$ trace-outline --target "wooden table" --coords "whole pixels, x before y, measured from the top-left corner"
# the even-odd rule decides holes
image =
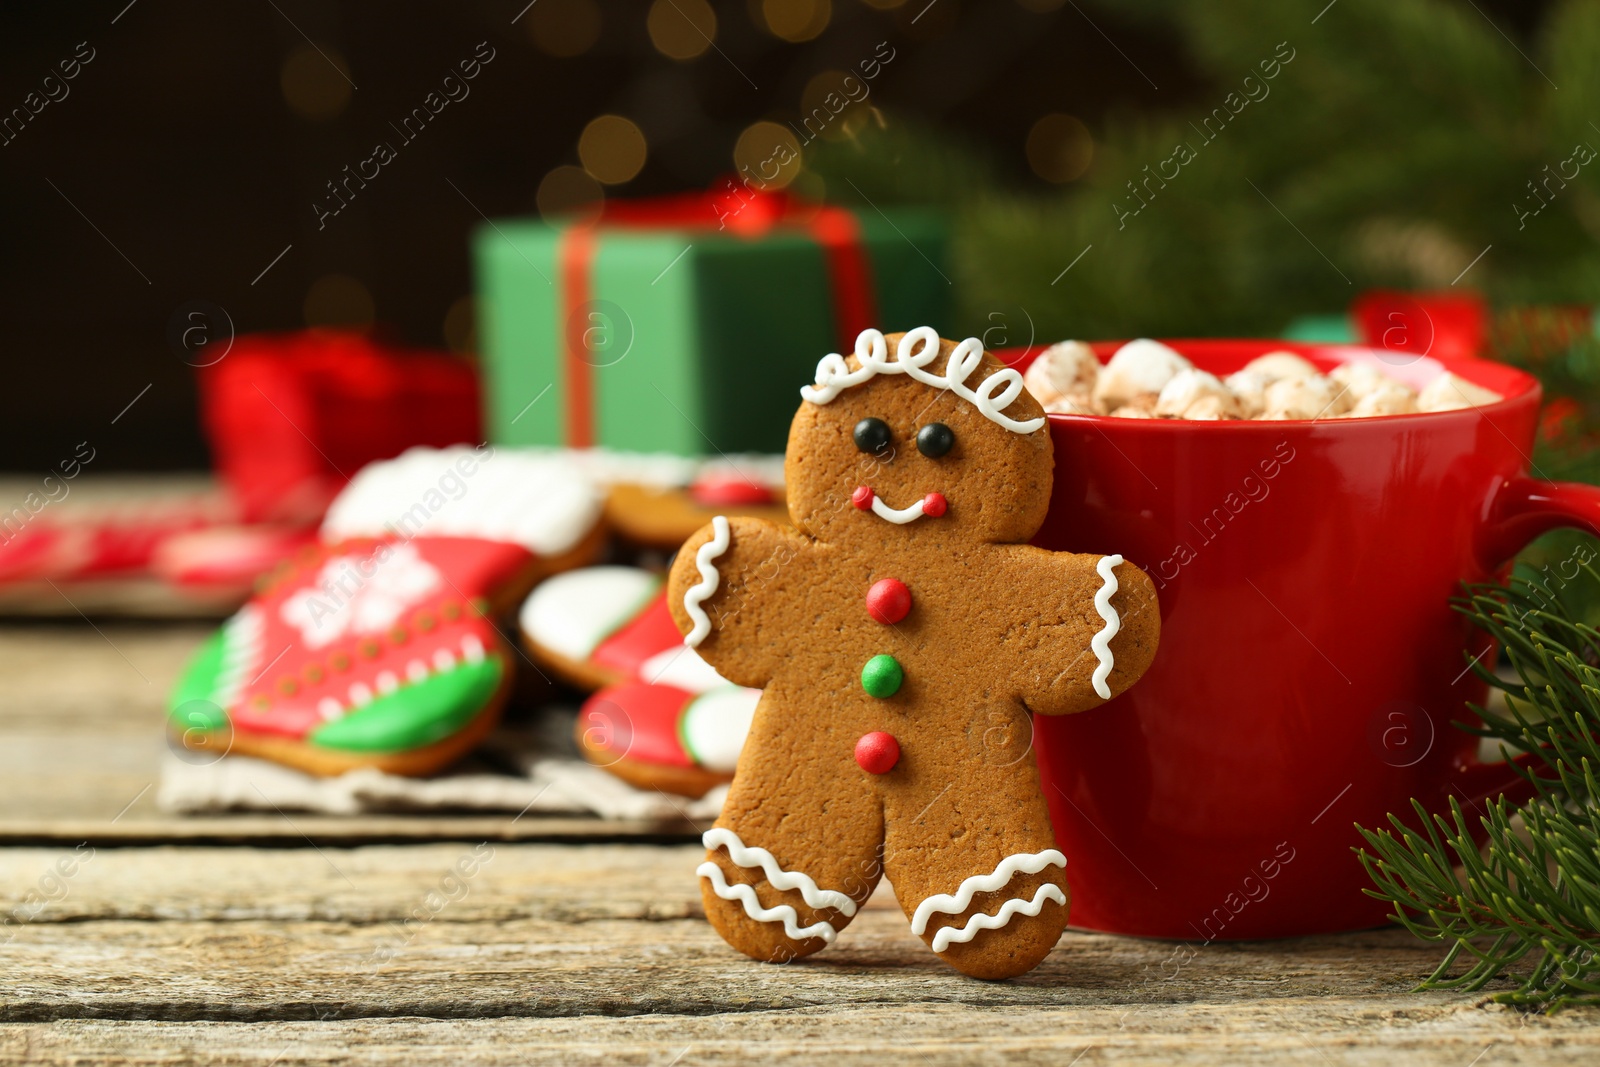
[[[931,957],[881,890],[831,950],[791,966],[758,965],[731,952],[704,923],[693,869],[701,856],[688,827],[540,818],[320,818],[299,814],[173,819],[152,806],[164,693],[182,660],[205,631],[192,626],[82,623],[0,628],[0,892],[10,924],[0,928],[0,1062],[63,1062],[80,1056],[117,1062],[362,1063],[742,1063],[759,1056],[848,1062],[1001,1060],[1059,1065],[1113,1063],[1425,1063],[1453,1067],[1600,1062],[1600,1011],[1531,1017],[1486,1003],[1486,994],[1410,993],[1438,955],[1398,930],[1272,942],[1183,945],[1069,931],[1042,967],[1018,980],[990,984],[962,978]]]

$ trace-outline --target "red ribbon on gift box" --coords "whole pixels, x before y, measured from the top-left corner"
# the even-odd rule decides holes
[[[562,281],[562,326],[560,340],[568,412],[565,437],[570,448],[590,447],[595,443],[593,366],[585,357],[584,335],[589,325],[583,309],[589,302],[591,269],[602,229],[679,229],[725,231],[744,239],[757,240],[782,227],[803,228],[822,249],[827,268],[841,353],[851,352],[859,332],[874,325],[877,318],[872,279],[856,216],[848,210],[807,201],[784,192],[763,192],[729,182],[730,194],[700,193],[608,203],[597,217],[572,224],[561,236],[556,258]]]

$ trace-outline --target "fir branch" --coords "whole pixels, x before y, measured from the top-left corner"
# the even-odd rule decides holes
[[[1389,829],[1359,829],[1371,848],[1357,853],[1377,889],[1366,892],[1394,904],[1394,919],[1420,938],[1448,945],[1446,955],[1420,987],[1476,991],[1531,958],[1517,988],[1494,995],[1499,1002],[1554,1011],[1574,1004],[1600,1004],[1600,692],[1600,630],[1576,618],[1548,582],[1518,577],[1504,587],[1473,585],[1453,606],[1493,638],[1517,675],[1515,683],[1499,678],[1480,663],[1471,664],[1475,674],[1507,695],[1505,714],[1471,704],[1482,725],[1456,725],[1499,742],[1531,788],[1532,798],[1519,804],[1503,796],[1489,803],[1481,824],[1486,843],[1479,847],[1459,803],[1452,797],[1448,815],[1432,815],[1413,799],[1419,830],[1391,813]],[[1600,575],[1585,563],[1580,569],[1598,583]]]

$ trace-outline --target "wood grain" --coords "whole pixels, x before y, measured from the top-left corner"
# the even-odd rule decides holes
[[[170,840],[264,844],[349,843],[378,840],[688,840],[698,835],[698,827],[684,820],[618,820],[530,814],[522,818],[476,814],[321,816],[306,814],[244,814],[213,817],[171,816],[156,810],[153,799],[167,745],[164,727],[166,698],[179,671],[212,627],[208,625],[78,621],[73,624],[0,626],[0,836],[0,844],[152,843]]]
[[[1240,1062],[1441,1063],[1463,1067],[1490,1047],[1484,1063],[1591,1062],[1600,1052],[1600,1013],[1576,1011],[1552,1019],[1479,1006],[1483,996],[1408,992],[1435,959],[1435,950],[1396,930],[1271,942],[1187,945],[1070,931],[1043,966],[1021,979],[994,984],[964,978],[939,963],[912,935],[893,901],[880,892],[831,950],[787,967],[755,964],[727,949],[703,920],[692,871],[700,849],[630,844],[571,846],[469,843],[322,849],[136,848],[0,850],[0,896],[20,902],[54,870],[53,901],[0,931],[0,971],[7,989],[0,1015],[0,1063],[62,1059],[70,1051],[123,1062],[220,1058],[243,1063],[592,1061],[653,1062],[732,1062],[761,1056],[858,1061],[892,1050],[940,1064],[975,1058],[1064,1063]]]

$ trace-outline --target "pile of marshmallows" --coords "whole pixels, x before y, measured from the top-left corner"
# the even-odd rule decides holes
[[[1198,369],[1171,347],[1145,338],[1123,345],[1103,368],[1087,344],[1075,341],[1060,342],[1040,354],[1024,375],[1025,386],[1048,412],[1136,418],[1298,420],[1365,417],[1452,410],[1492,404],[1502,399],[1500,395],[1445,371],[1420,392],[1387,376],[1373,363],[1344,363],[1326,376],[1304,358],[1286,351],[1266,353],[1224,379]]]

